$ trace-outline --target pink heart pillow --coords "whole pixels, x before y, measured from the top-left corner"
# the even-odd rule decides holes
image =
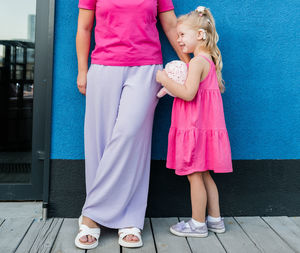
[[[164,69],[166,72],[169,78],[182,85],[184,84],[187,77],[187,64],[182,61],[178,60],[174,60],[166,64],[165,69]],[[168,94],[174,97],[174,95],[169,92],[166,88],[163,88],[158,92],[157,97],[161,98],[162,97],[166,94]]]

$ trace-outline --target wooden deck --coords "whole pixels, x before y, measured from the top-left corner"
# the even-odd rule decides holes
[[[146,218],[143,234],[144,247],[137,249],[133,249],[121,248],[118,244],[117,239],[117,230],[107,229],[103,228],[99,245],[96,249],[86,251],[77,249],[74,245],[74,239],[78,229],[77,219],[61,218],[55,218],[49,219],[45,222],[31,218],[0,218],[0,252],[7,253],[12,252],[23,253],[32,252],[71,253],[75,252],[95,253],[99,252],[103,253],[115,253],[119,252],[124,253],[132,252],[137,253],[164,253],[168,252],[173,253],[201,253],[220,253],[224,252],[235,253],[247,253],[262,252],[279,253],[300,252],[300,217],[229,217],[225,218],[225,224],[227,229],[227,233],[221,234],[209,233],[208,238],[186,238],[173,236],[169,231],[170,226],[182,219],[180,218]]]

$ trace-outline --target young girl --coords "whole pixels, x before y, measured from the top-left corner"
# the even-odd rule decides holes
[[[180,236],[207,237],[209,230],[219,233],[225,232],[224,222],[220,215],[218,191],[209,171],[212,170],[216,173],[223,173],[232,172],[231,150],[227,131],[225,123],[221,93],[225,89],[221,74],[222,64],[221,53],[217,46],[218,37],[213,16],[207,8],[200,6],[194,11],[179,18],[177,24],[178,42],[184,53],[193,53],[194,57],[189,61],[187,79],[184,85],[180,85],[168,77],[165,71],[158,71],[155,79],[176,96],[173,103],[172,118],[168,141],[167,167],[174,170],[177,175],[187,175],[190,184],[192,211],[192,219],[187,222],[183,221],[171,227],[170,231],[174,234]],[[206,210],[208,215],[206,218]]]

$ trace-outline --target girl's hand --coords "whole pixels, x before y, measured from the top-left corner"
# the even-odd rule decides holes
[[[164,71],[158,70],[156,76],[156,80],[157,82],[162,84],[163,86],[164,80],[166,80],[167,77],[168,79],[167,73],[163,70]]]
[[[86,90],[87,78],[87,72],[79,72],[77,78],[77,85],[79,92],[83,94],[84,95],[86,94]]]

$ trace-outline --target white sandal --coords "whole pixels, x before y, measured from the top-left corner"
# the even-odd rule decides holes
[[[83,218],[81,214],[78,220],[78,222],[79,228],[82,223],[82,220]]]
[[[77,235],[75,239],[75,243],[76,247],[83,249],[92,249],[97,247],[98,245],[98,240],[100,236],[100,228],[90,228],[86,225],[82,224],[82,216],[80,216],[78,221],[79,225],[80,232]],[[86,235],[90,235],[96,239],[97,240],[93,243],[91,244],[81,243],[79,239],[84,236],[88,236]]]
[[[134,248],[143,246],[143,243],[141,237],[141,230],[135,227],[131,228],[126,228],[120,229],[118,230],[119,238],[119,245],[124,246],[122,247]],[[135,242],[136,241],[128,242],[123,239],[128,235],[133,235],[135,236],[140,240]]]

